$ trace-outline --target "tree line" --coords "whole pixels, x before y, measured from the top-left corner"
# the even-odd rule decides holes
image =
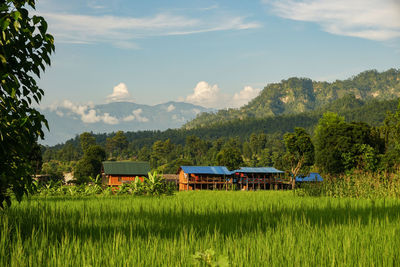
[[[84,132],[75,140],[79,147],[72,143],[68,143],[54,154],[54,150],[43,150],[43,172],[58,170],[60,176],[63,171],[73,171],[80,182],[85,182],[89,176],[94,176],[100,172],[102,160],[123,160],[146,161],[150,162],[151,168],[163,173],[176,173],[180,165],[223,165],[232,170],[242,166],[272,166],[290,173],[294,176],[307,173],[312,170],[332,174],[339,174],[359,170],[371,172],[382,171],[390,172],[395,170],[400,162],[400,105],[395,112],[388,112],[380,126],[372,126],[364,122],[346,122],[345,117],[333,112],[326,112],[317,120],[317,124],[311,130],[303,127],[296,127],[291,131],[284,133],[275,133],[253,132],[247,137],[201,137],[194,135],[187,135],[183,143],[174,141],[170,138],[162,140],[155,140],[149,145],[138,146],[134,141],[129,141],[129,134],[119,131],[107,137],[105,142],[98,142],[102,139],[91,133]]]

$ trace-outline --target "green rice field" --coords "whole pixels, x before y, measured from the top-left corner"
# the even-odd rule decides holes
[[[14,202],[10,208],[0,212],[0,266],[203,266],[216,264],[236,266],[400,266],[400,200],[392,199],[371,200],[365,199],[343,199],[319,197],[299,197],[288,191],[231,192],[221,191],[199,191],[195,192],[180,192],[173,196],[153,197],[120,196],[66,197],[33,197],[20,203]]]

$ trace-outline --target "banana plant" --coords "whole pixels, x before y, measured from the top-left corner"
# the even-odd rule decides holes
[[[142,195],[144,191],[144,185],[143,183],[137,175],[134,181],[131,185],[133,193],[136,195]]]
[[[164,184],[163,182],[164,178],[155,171],[156,172],[151,173],[150,171],[148,174],[148,178],[144,180],[145,188],[147,194],[152,195],[159,195],[164,193],[163,191]]]

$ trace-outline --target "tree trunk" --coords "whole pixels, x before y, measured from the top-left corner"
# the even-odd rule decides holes
[[[304,154],[298,162],[297,161],[296,167],[292,168],[292,190],[296,189],[295,188],[295,184],[296,178],[303,164],[304,160]]]

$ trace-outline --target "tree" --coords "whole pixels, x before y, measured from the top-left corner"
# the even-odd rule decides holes
[[[341,159],[341,152],[336,149],[337,148],[336,144],[338,143],[340,137],[339,130],[341,126],[345,124],[344,118],[335,113],[329,112],[323,114],[323,117],[319,121],[315,129],[314,135],[315,143],[316,164],[322,171],[330,173],[338,173],[343,172],[344,168]]]
[[[306,167],[311,167],[314,163],[314,146],[311,140],[310,135],[306,132],[304,128],[296,127],[294,133],[288,133],[284,135],[284,140],[287,151],[285,157],[290,165],[292,177],[292,188],[295,189],[295,179],[300,172]]]
[[[230,139],[222,148],[220,152],[218,153],[216,158],[218,166],[219,165],[226,166],[229,170],[233,170],[238,169],[243,162],[243,160],[241,152],[239,148],[240,146],[238,141],[234,139]]]
[[[358,122],[346,123],[337,115],[330,114],[330,121],[325,115],[319,122],[315,132],[316,156],[316,165],[324,172],[333,174],[342,173],[356,168],[371,171],[377,167],[377,155],[383,151],[384,147],[383,141],[372,127],[365,123]],[[331,119],[335,117],[336,115],[336,119]]]
[[[157,168],[157,167],[168,163],[173,157],[173,151],[175,148],[175,144],[171,143],[170,139],[168,139],[164,141],[164,142],[160,140],[153,143],[152,149],[150,157],[150,166],[153,168]]]
[[[54,49],[54,39],[47,31],[47,24],[43,17],[37,16],[30,16],[25,6],[35,7],[35,0],[2,0],[0,6],[0,113],[0,208],[4,206],[4,200],[8,205],[12,204],[7,191],[10,187],[19,202],[27,191],[25,186],[31,182],[32,168],[29,158],[32,149],[38,138],[43,138],[42,123],[48,127],[47,122],[42,114],[32,107],[32,103],[39,103],[45,92],[38,87],[34,76],[40,78],[40,72],[45,70],[45,65],[50,65],[50,56]]]
[[[127,139],[123,131],[118,131],[111,139],[111,137],[106,139],[106,149],[108,153],[110,153],[111,158],[114,153],[119,154],[121,154],[121,151],[125,148],[127,147],[128,143]]]
[[[202,163],[202,159],[205,157],[208,150],[208,143],[195,136],[191,135],[187,136],[185,144],[184,151],[185,158],[194,163],[195,164],[200,164]]]
[[[101,146],[97,145],[93,145],[88,147],[85,153],[83,159],[79,160],[74,170],[74,175],[77,179],[78,183],[84,183],[90,181],[89,176],[95,177],[101,173],[102,162],[106,156],[105,150]]]
[[[382,165],[383,169],[388,170],[392,170],[400,165],[400,101],[399,101],[397,109],[395,113],[388,112],[386,116],[383,124],[380,128],[380,132],[383,137],[385,145],[385,153],[382,159]]]
[[[41,170],[43,163],[41,145],[35,142],[31,149],[31,151],[29,157],[31,163],[33,174],[39,174]]]
[[[85,153],[86,150],[91,146],[96,144],[96,142],[95,138],[92,133],[87,132],[83,132],[85,133],[80,134],[79,138],[82,151]]]
[[[143,146],[139,151],[137,156],[138,160],[143,161],[148,161],[150,160],[150,156],[151,152],[149,148],[147,146]]]

